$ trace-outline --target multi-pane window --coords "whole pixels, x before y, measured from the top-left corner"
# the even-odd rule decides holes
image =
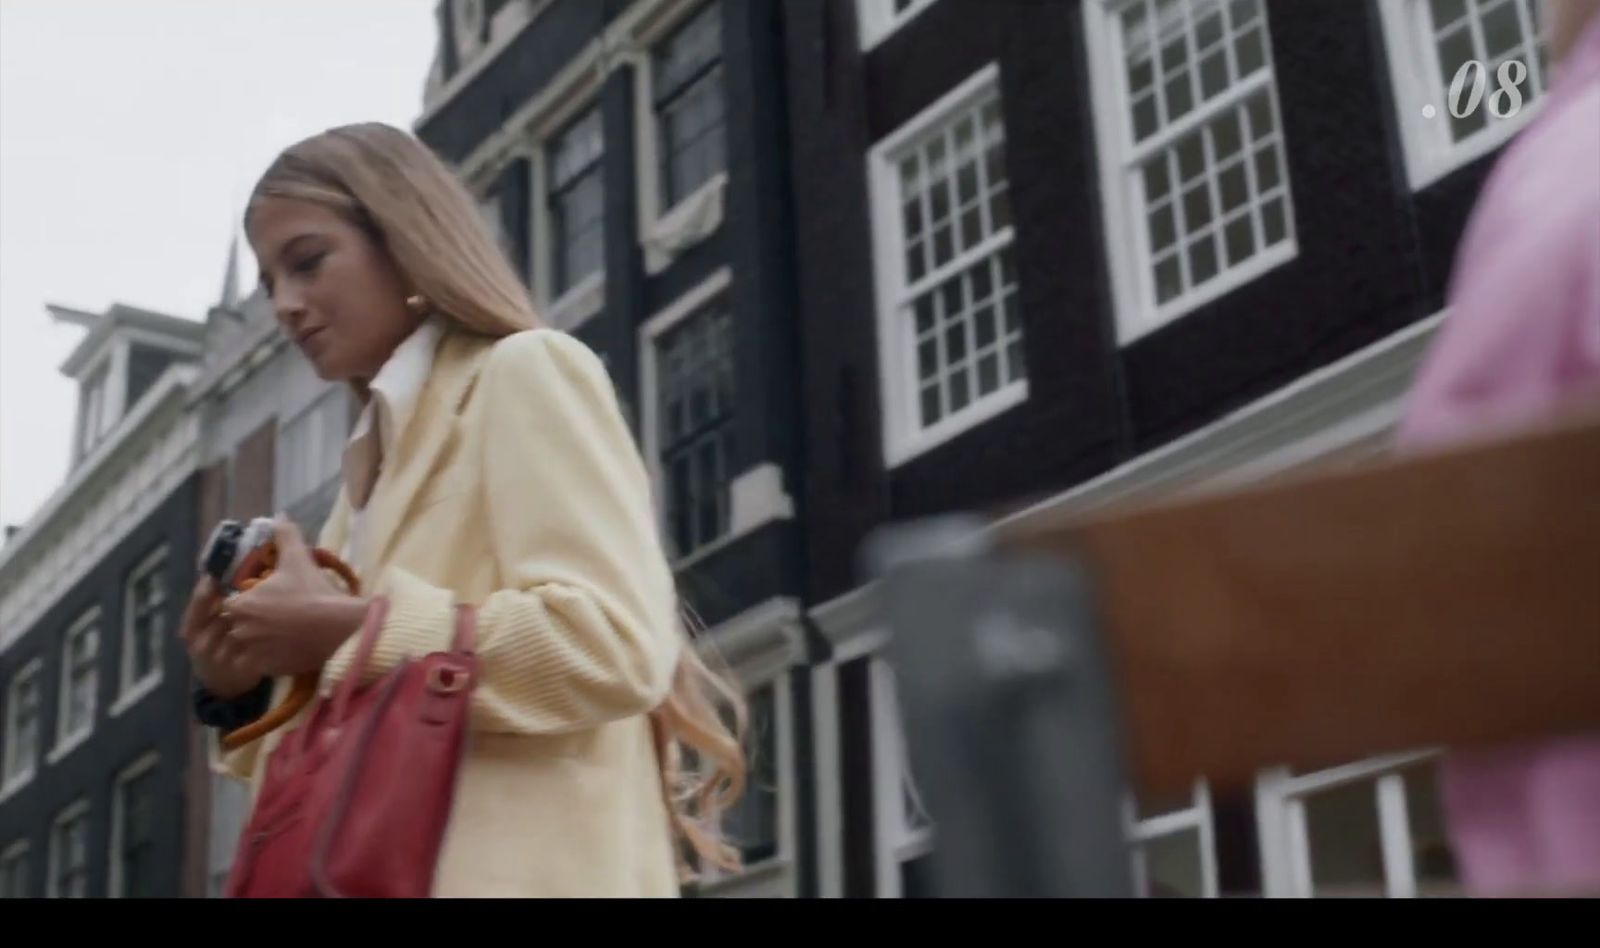
[[[1438,59],[1439,107],[1435,110],[1442,127],[1448,127],[1452,143],[1459,144],[1485,130],[1498,116],[1489,103],[1490,96],[1502,87],[1499,67],[1510,62],[1521,63],[1520,71],[1514,65],[1506,75],[1517,87],[1524,106],[1543,94],[1548,82],[1547,54],[1538,17],[1540,4],[1534,0],[1428,0],[1427,9],[1430,44]],[[1458,74],[1474,60],[1482,66],[1470,67],[1464,78],[1459,99],[1451,104],[1450,92]],[[1473,85],[1481,79],[1483,96],[1471,110]],[[1509,113],[1509,105],[1500,109]]]
[[[726,165],[725,122],[725,100],[720,1],[707,3],[655,50],[652,86],[659,133],[661,208],[671,208],[723,171]]]
[[[547,158],[553,289],[552,298],[558,298],[590,276],[602,272],[604,263],[604,193],[602,160],[604,152],[602,114],[597,106],[574,122],[549,145]]]
[[[87,860],[89,813],[87,805],[81,802],[68,808],[57,820],[52,828],[50,843],[50,896],[57,898],[87,898]]]
[[[163,548],[144,562],[131,577],[127,589],[123,670],[123,687],[125,691],[159,674],[166,637],[165,611],[167,600],[165,568],[167,554]]]
[[[747,752],[750,759],[750,768],[744,793],[725,817],[724,826],[730,843],[738,847],[745,865],[749,866],[777,856],[779,847],[778,805],[779,779],[777,755],[779,751],[774,686],[767,685],[748,696],[748,721]]]
[[[7,784],[22,780],[33,773],[37,763],[40,736],[41,664],[36,659],[15,676],[8,687],[5,750],[3,782]]]
[[[1261,0],[1135,0],[1120,7],[1115,22],[1122,56],[1128,134],[1124,166],[1131,176],[1147,259],[1145,267],[1150,296],[1145,302],[1162,308],[1196,292],[1293,238],[1283,135],[1276,107],[1265,7]]]
[[[1550,80],[1547,46],[1544,41],[1540,0],[1396,0],[1378,5],[1388,39],[1390,68],[1412,184],[1418,188],[1496,148],[1524,124],[1540,106]]]
[[[734,382],[732,315],[725,295],[718,297],[657,338],[657,398],[660,462],[664,483],[667,529],[676,555],[686,555],[727,533],[730,521],[729,458],[733,446]]]
[[[133,898],[155,896],[156,868],[154,861],[155,839],[154,835],[155,795],[157,770],[148,764],[130,771],[118,783],[116,792],[113,836],[116,848],[113,857],[117,862],[114,876],[117,896]]]
[[[0,854],[0,899],[19,899],[29,897],[29,877],[31,872],[30,851],[27,841],[21,841],[10,846]]]
[[[962,90],[878,148],[875,198],[879,251],[887,257],[881,316],[885,345],[885,376],[892,388],[890,429],[896,442],[929,441],[971,424],[1025,386],[1022,325],[1013,252],[1014,233],[1006,160],[1006,137],[998,89],[990,81]]]
[[[58,740],[65,741],[92,730],[98,686],[98,663],[100,636],[98,612],[92,612],[82,618],[69,629],[64,641],[62,656],[60,710],[58,725]]]
[[[349,430],[345,392],[334,386],[308,408],[280,429],[276,455],[276,493],[280,506],[292,506],[338,475]]]

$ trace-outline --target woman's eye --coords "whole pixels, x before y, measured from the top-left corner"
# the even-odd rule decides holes
[[[303,259],[294,266],[293,272],[303,274],[312,272],[321,262],[326,255],[325,253],[318,253]]]

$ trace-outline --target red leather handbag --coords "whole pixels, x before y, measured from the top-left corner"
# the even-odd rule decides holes
[[[457,605],[453,650],[407,660],[374,683],[357,687],[387,613],[388,601],[379,597],[368,612],[354,663],[332,697],[315,702],[301,727],[285,735],[271,755],[254,810],[242,834],[225,892],[228,898],[424,898],[430,894],[468,734],[469,705],[479,670],[473,648],[476,613],[472,606]]]

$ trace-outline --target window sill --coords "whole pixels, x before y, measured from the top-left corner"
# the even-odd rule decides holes
[[[723,171],[658,217],[648,226],[642,240],[647,271],[652,275],[662,272],[685,250],[709,237],[719,229],[725,217],[725,197],[728,175]]]
[[[1461,143],[1432,148],[1418,146],[1418,156],[1414,159],[1411,171],[1411,183],[1414,191],[1420,191],[1432,186],[1444,178],[1504,146],[1526,127],[1541,112],[1548,95],[1540,97],[1528,105],[1514,118],[1502,119],[1490,118],[1493,124]],[[1448,113],[1442,112],[1436,119],[1419,121],[1433,121],[1448,120]]]
[[[148,675],[143,680],[124,687],[123,693],[111,707],[107,713],[112,717],[117,717],[124,713],[143,698],[154,691],[161,685],[162,675],[158,672]]]
[[[1192,291],[1176,298],[1153,310],[1146,309],[1131,318],[1120,319],[1118,326],[1118,345],[1128,345],[1253,282],[1261,278],[1271,271],[1292,262],[1298,257],[1298,242],[1291,238]]]
[[[781,508],[770,508],[719,537],[674,560],[671,567],[676,572],[692,568],[748,536],[752,535],[768,525],[791,519]]]
[[[752,864],[737,872],[727,873],[707,874],[693,886],[696,893],[703,896],[725,895],[748,886],[789,875],[793,868],[793,861],[780,854]]]
[[[575,330],[602,311],[606,301],[606,281],[604,272],[590,275],[547,306],[546,319],[552,328],[568,332]]]
[[[20,776],[7,780],[0,788],[0,803],[3,803],[31,784],[37,770],[27,770]]]
[[[892,470],[960,436],[1027,401],[1029,394],[1028,382],[1025,378],[1011,383],[963,409],[961,413],[942,420],[935,426],[910,435],[902,435],[889,443],[886,455],[886,465]]]
[[[80,729],[75,733],[62,736],[46,757],[46,763],[51,766],[55,765],[87,741],[94,731],[92,726]]]

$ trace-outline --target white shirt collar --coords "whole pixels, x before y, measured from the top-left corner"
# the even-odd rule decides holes
[[[428,317],[396,348],[369,385],[369,398],[356,423],[344,454],[344,473],[352,498],[362,498],[358,507],[364,507],[365,490],[356,489],[363,478],[377,476],[373,467],[392,452],[399,433],[404,431],[430,374],[437,348],[444,332],[444,325],[435,317]],[[375,426],[380,436],[379,445],[370,444]]]

